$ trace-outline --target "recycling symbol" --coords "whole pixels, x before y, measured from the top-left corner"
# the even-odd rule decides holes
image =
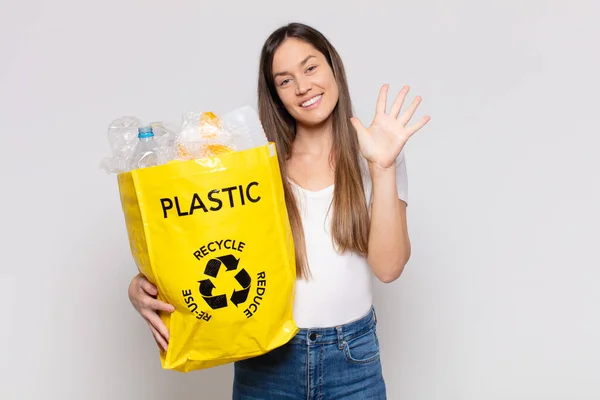
[[[226,294],[213,294],[213,289],[217,288],[210,278],[200,281],[198,280],[200,293],[208,305],[213,309],[218,309],[227,307],[228,303],[228,299]],[[231,271],[236,271],[238,268],[239,260],[232,255],[227,255],[210,259],[205,267],[204,274],[213,278],[216,278],[224,265],[226,274]],[[237,308],[239,304],[246,302],[250,290],[251,282],[251,278],[245,269],[241,268],[234,277],[240,287],[240,290],[234,289],[229,299]]]

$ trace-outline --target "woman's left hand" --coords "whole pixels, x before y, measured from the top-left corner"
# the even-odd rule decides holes
[[[381,89],[378,97],[375,116],[370,126],[367,128],[354,116],[351,121],[357,132],[361,152],[366,160],[384,169],[394,166],[396,160],[409,138],[426,124],[430,120],[430,116],[426,116],[410,126],[406,126],[414,114],[421,101],[421,97],[417,96],[407,110],[398,118],[404,101],[409,90],[409,86],[404,86],[397,96],[388,114],[386,114],[387,97],[389,85],[385,84]]]

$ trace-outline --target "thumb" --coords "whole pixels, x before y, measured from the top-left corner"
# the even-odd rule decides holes
[[[365,139],[365,138],[369,136],[369,134],[367,130],[362,123],[357,117],[351,117],[350,120],[357,133],[359,141],[361,141]]]

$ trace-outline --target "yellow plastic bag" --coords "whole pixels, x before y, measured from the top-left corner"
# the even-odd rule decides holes
[[[260,147],[199,160],[177,161],[163,165],[119,174],[118,181],[132,254],[141,273],[158,287],[160,299],[173,305],[176,311],[160,315],[170,332],[169,350],[160,354],[163,368],[186,372],[197,369],[207,368],[263,354],[288,342],[298,331],[292,315],[295,284],[295,262],[293,242],[284,200],[282,183],[274,143]]]

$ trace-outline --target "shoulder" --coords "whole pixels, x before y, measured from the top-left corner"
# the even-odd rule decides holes
[[[408,182],[405,153],[403,149],[395,160],[396,178],[396,182],[398,197],[408,203]],[[372,194],[372,183],[367,160],[360,153],[359,160],[361,173],[367,204],[371,204]]]
[[[371,182],[371,178],[368,166],[368,162],[363,156],[363,155],[359,153],[359,161],[361,173],[362,177],[363,177],[363,181],[368,180],[368,182]],[[405,153],[403,149],[400,153],[396,159],[395,163],[396,173],[400,172],[402,176],[406,174],[406,168]]]

